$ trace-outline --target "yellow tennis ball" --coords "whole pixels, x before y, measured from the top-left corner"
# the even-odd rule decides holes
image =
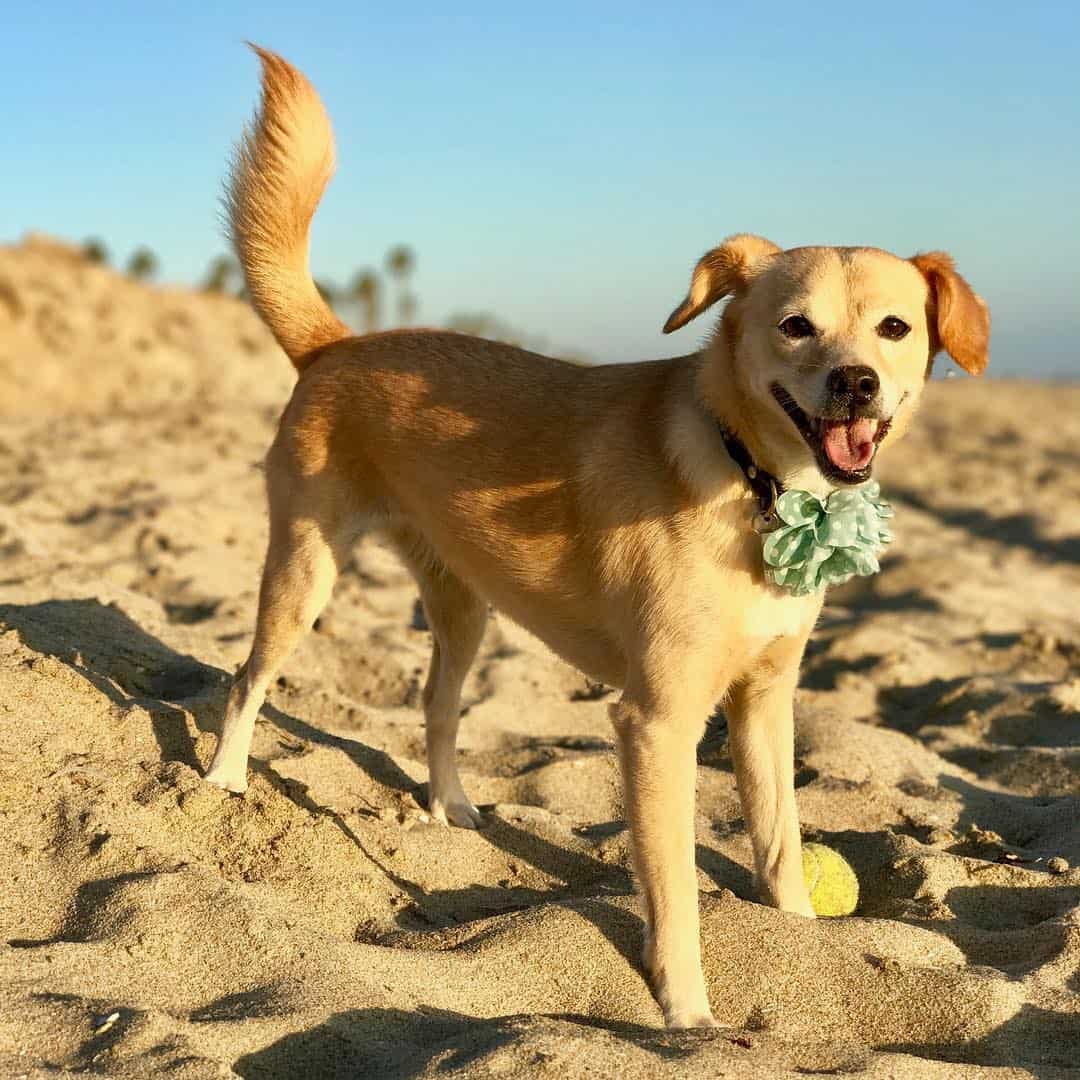
[[[802,850],[803,872],[814,912],[820,916],[840,916],[853,914],[858,904],[859,894],[858,879],[853,869],[839,853],[820,843],[804,844]]]

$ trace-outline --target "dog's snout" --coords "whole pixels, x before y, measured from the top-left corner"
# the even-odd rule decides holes
[[[869,404],[877,394],[880,386],[878,375],[872,368],[864,365],[849,365],[835,368],[828,374],[827,385],[830,395],[835,398],[847,400],[856,405]]]

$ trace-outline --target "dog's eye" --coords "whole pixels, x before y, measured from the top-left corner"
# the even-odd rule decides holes
[[[897,341],[902,339],[910,332],[910,326],[898,317],[892,316],[888,316],[881,321],[876,330],[880,336],[889,340]]]
[[[778,328],[783,335],[790,339],[800,339],[815,336],[815,328],[804,315],[790,315],[781,321]]]

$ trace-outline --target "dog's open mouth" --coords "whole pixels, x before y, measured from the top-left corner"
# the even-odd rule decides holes
[[[846,484],[859,484],[869,479],[876,449],[889,430],[891,419],[881,420],[869,417],[852,415],[842,420],[809,416],[779,383],[773,383],[770,389],[776,401],[791,419],[815,454],[821,472],[828,479]]]

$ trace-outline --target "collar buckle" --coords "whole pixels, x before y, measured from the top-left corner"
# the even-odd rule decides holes
[[[747,447],[737,435],[723,424],[718,424],[720,433],[729,456],[741,468],[758,503],[758,511],[753,518],[753,527],[758,533],[773,532],[781,524],[774,508],[778,498],[783,491],[783,486],[772,474],[758,466],[753,460]]]
[[[779,495],[775,478],[770,476],[769,480],[771,492],[769,504],[754,516],[752,523],[754,530],[760,534],[773,532],[780,526],[781,522],[775,508]]]

